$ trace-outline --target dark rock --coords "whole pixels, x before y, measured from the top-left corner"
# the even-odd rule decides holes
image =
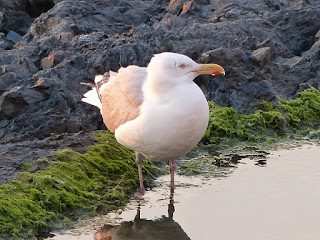
[[[42,59],[41,60],[41,68],[44,69],[48,69],[53,67],[54,55],[54,54],[51,55]]]
[[[272,39],[270,38],[267,39],[262,42],[257,44],[257,49],[260,48],[269,47],[271,52],[271,55],[275,54],[276,46],[276,45]]]
[[[202,54],[201,58],[201,62],[205,62],[207,63],[214,62],[216,63],[225,65],[227,69],[230,66],[234,67],[235,66],[240,66],[246,63],[249,63],[249,54],[239,48],[229,49],[231,48],[225,48],[221,47],[213,50],[208,51]],[[227,63],[229,64],[224,64]]]
[[[290,58],[286,58],[278,57],[275,62],[275,63],[282,66],[286,66],[289,68],[285,68],[284,71],[285,71],[296,66],[296,65],[300,63],[303,58],[299,56],[295,56]]]
[[[21,36],[17,33],[11,30],[10,29],[6,36],[6,39],[14,43],[14,44],[21,40],[22,38],[22,36]]]
[[[4,12],[2,8],[0,11],[0,26],[1,26],[4,16]]]
[[[0,12],[1,10],[0,19],[2,15],[2,21],[0,21],[0,31],[6,33],[12,30],[16,32],[21,35],[24,35],[28,30],[28,29],[36,17],[40,16],[40,14],[47,11],[54,6],[54,0],[27,0],[29,1],[21,0],[1,0],[0,3]]]
[[[264,66],[269,63],[271,56],[271,48],[269,47],[262,47],[264,48],[260,48],[252,52],[251,58],[252,57],[254,61],[258,62],[261,66]]]
[[[5,50],[11,49],[13,45],[13,44],[9,42],[7,38],[6,39],[5,34],[0,32],[0,48],[4,49]]]
[[[81,129],[80,123],[79,123],[77,119],[68,119],[66,122],[66,131],[70,133],[76,133],[80,131]]]
[[[39,90],[43,89],[47,90],[45,89],[49,89],[53,87],[54,86],[54,82],[50,79],[39,78],[37,81],[31,88],[39,89]]]
[[[0,121],[0,128],[4,128],[4,127],[8,126],[9,122],[10,122],[9,120],[3,120],[3,121]],[[1,105],[1,102],[0,102]],[[0,100],[1,101],[1,100]]]
[[[1,113],[0,120],[5,119],[11,119],[21,112],[25,109],[27,105],[33,105],[38,103],[44,100],[45,96],[41,93],[32,89],[21,87],[23,86],[18,86],[13,88],[9,91],[4,92],[0,97],[0,109]]]
[[[310,49],[303,54],[304,57],[308,60],[316,63],[319,62],[320,58],[320,40],[319,40],[315,42]]]

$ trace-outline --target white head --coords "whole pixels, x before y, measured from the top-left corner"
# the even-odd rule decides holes
[[[184,55],[175,53],[167,52],[163,52],[165,53],[155,54],[151,60],[147,68],[148,74],[149,75],[151,74],[158,77],[156,78],[161,80],[173,84],[177,84],[184,83],[187,81],[192,81],[198,74],[194,71],[202,66],[199,65],[190,58]]]
[[[151,60],[147,68],[148,74],[148,80],[151,85],[155,85],[158,89],[165,85],[170,85],[170,86],[183,84],[190,83],[199,75],[204,74],[210,74],[214,75],[219,74],[225,74],[224,69],[220,66],[216,64],[199,64],[195,62],[190,58],[184,55],[176,53],[168,52],[163,52],[165,53],[155,54]]]

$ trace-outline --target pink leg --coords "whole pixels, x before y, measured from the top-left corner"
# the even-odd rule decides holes
[[[170,160],[169,162],[169,166],[171,178],[171,193],[175,192],[174,191],[174,173],[176,166],[175,160]]]
[[[135,197],[143,197],[145,193],[145,191],[143,182],[142,167],[142,163],[144,158],[142,154],[138,153],[136,153],[136,161],[138,168],[139,177],[140,187],[139,191],[135,193]]]

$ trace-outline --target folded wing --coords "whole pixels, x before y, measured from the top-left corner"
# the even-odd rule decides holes
[[[112,72],[107,73],[100,77],[100,81],[96,81],[96,85],[101,103],[101,111],[105,125],[113,132],[121,125],[138,117],[140,112],[140,106],[143,101],[143,96],[142,87],[147,77],[147,73],[146,68],[135,66],[128,66],[130,67],[120,69],[118,73]]]

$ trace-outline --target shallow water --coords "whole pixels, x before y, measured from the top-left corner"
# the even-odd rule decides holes
[[[70,240],[77,239],[81,240],[94,239],[104,240],[129,239],[150,239],[182,240],[186,239],[199,240],[214,239],[233,240],[237,239],[256,240],[298,239],[309,240],[320,239],[320,230],[319,226],[320,214],[320,147],[315,145],[305,145],[294,149],[274,151],[267,158],[267,165],[257,166],[255,161],[247,158],[241,160],[231,172],[226,172],[226,177],[205,178],[200,176],[195,177],[177,176],[174,196],[170,200],[169,189],[169,176],[164,176],[158,179],[159,187],[147,192],[144,201],[131,200],[125,210],[98,217],[81,223],[82,227],[76,229],[58,233],[53,233],[57,236],[48,239],[61,240],[66,239]]]

